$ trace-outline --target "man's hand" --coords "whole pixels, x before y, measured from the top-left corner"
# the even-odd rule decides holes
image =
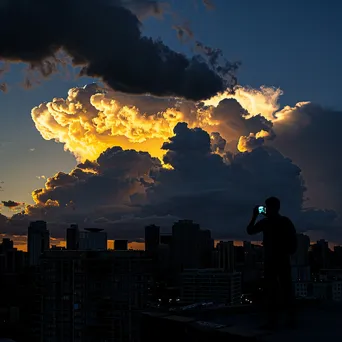
[[[249,224],[247,227],[247,232],[249,235],[253,235],[262,232],[264,228],[263,220],[260,221],[256,223],[257,218],[259,214],[259,206],[255,206],[253,210],[253,215]]]
[[[253,210],[253,218],[256,218],[259,214],[259,205],[257,206],[255,206]]]

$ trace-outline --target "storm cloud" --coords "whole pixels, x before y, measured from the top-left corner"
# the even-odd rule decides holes
[[[28,63],[30,71],[37,71],[45,77],[57,71],[57,65],[64,63],[64,57],[60,53],[61,49],[71,57],[73,65],[82,67],[81,74],[100,78],[113,89],[130,93],[151,93],[156,95],[184,97],[195,100],[206,99],[228,88],[232,89],[236,84],[235,72],[239,64],[227,62],[223,59],[219,50],[207,49],[197,56],[189,57],[171,50],[161,41],[142,36],[141,23],[138,17],[148,15],[160,15],[163,10],[158,1],[140,0],[62,0],[52,6],[50,2],[43,0],[17,0],[5,1],[1,0],[0,5],[0,27],[1,31],[0,52],[0,59],[7,61]],[[26,81],[28,87],[31,81]]]
[[[215,238],[243,238],[245,234],[245,227],[251,208],[271,195],[280,197],[282,201],[282,211],[291,217],[301,230],[314,229],[322,229],[322,224],[332,227],[336,218],[335,212],[305,208],[304,197],[305,187],[300,168],[274,148],[265,146],[255,148],[252,152],[237,153],[226,158],[212,152],[211,137],[207,132],[199,128],[190,129],[186,123],[178,123],[174,129],[174,136],[161,146],[165,150],[164,163],[172,169],[163,168],[158,158],[151,157],[148,153],[131,150],[124,150],[120,147],[112,147],[103,152],[95,162],[86,161],[78,166],[68,174],[60,172],[48,179],[44,188],[34,191],[33,196],[36,204],[27,206],[24,213],[15,215],[3,224],[19,227],[19,222],[26,223],[33,219],[44,219],[51,223],[52,234],[56,237],[64,237],[64,227],[76,221],[82,226],[94,226],[106,228],[111,238],[126,237],[131,240],[142,238],[143,224],[156,223],[169,228],[176,219],[194,219],[204,228],[211,229]]]
[[[342,124],[342,112],[337,110],[323,107],[319,105],[307,102],[302,102],[292,107],[288,106],[283,109],[276,114],[282,119],[274,128],[277,138],[271,143],[296,163],[301,166],[308,189],[307,195],[309,198],[310,205],[318,207],[327,206],[342,214],[342,202],[341,198],[342,184],[342,161],[339,156],[342,148],[342,142],[340,138],[340,132]]]
[[[299,231],[309,232],[311,236],[326,238],[334,242],[341,242],[339,231],[342,209],[339,191],[342,186],[340,176],[342,171],[338,157],[340,148],[339,131],[342,113],[305,102],[280,109],[277,101],[282,92],[278,89],[264,87],[259,90],[238,87],[234,95],[225,93],[206,101],[195,102],[174,98],[127,94],[113,91],[107,92],[94,84],[81,88],[71,88],[66,99],[55,99],[32,109],[32,116],[37,128],[46,140],[54,139],[72,152],[78,160],[77,166],[68,173],[60,172],[46,180],[45,186],[32,192],[35,205],[28,205],[23,212],[1,220],[1,230],[25,234],[29,220],[43,219],[47,221],[53,237],[63,238],[65,228],[71,223],[78,222],[82,228],[91,226],[105,228],[111,238],[142,239],[144,225],[154,223],[170,229],[173,222],[179,219],[194,219],[204,228],[211,229],[215,238],[230,239],[246,239],[245,228],[252,208],[269,196],[278,196],[282,203],[282,213],[291,217]],[[332,162],[331,154],[337,157]]]

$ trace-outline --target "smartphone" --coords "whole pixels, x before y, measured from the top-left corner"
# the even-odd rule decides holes
[[[264,206],[259,206],[258,208],[259,214],[266,214],[266,207]]]

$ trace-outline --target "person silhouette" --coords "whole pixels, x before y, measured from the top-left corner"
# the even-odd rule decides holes
[[[263,233],[264,265],[264,279],[265,285],[264,290],[267,297],[266,304],[267,322],[262,328],[269,329],[275,329],[278,324],[278,319],[279,305],[286,309],[289,327],[294,328],[296,324],[294,302],[295,300],[292,286],[291,269],[291,255],[295,253],[297,248],[297,239],[296,230],[291,220],[287,217],[280,215],[280,200],[275,197],[271,197],[265,200],[265,209],[263,213],[265,217],[257,222],[259,214],[259,206],[254,208],[252,218],[247,228],[247,233],[251,235]]]

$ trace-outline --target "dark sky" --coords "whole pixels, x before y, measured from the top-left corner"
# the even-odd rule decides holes
[[[342,46],[340,42],[342,27],[340,16],[342,9],[342,5],[337,1],[330,0],[326,1],[316,0],[308,2],[291,0],[283,1],[262,0],[258,1],[247,0],[243,1],[233,1],[215,0],[216,10],[207,12],[201,5],[195,10],[191,2],[182,1],[182,6],[178,8],[182,17],[188,20],[197,40],[214,47],[218,47],[223,50],[225,56],[232,60],[240,60],[243,64],[238,74],[240,83],[244,85],[250,85],[255,88],[264,85],[279,87],[284,90],[284,95],[281,100],[283,104],[291,105],[300,101],[311,101],[338,108],[342,108],[342,100],[335,92],[339,88],[342,75],[342,69],[340,63],[342,52]],[[161,21],[150,20],[145,25],[147,35],[160,36],[172,47],[180,49],[180,44],[173,31],[169,30],[170,24],[169,20]]]

